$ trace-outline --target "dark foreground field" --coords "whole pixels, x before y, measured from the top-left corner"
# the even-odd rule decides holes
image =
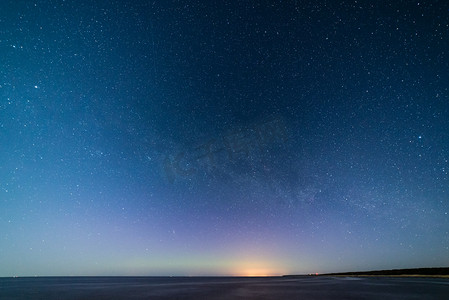
[[[439,278],[403,278],[381,277],[332,277],[310,276],[312,277],[288,278],[275,277],[265,278],[187,277],[183,278],[133,277],[74,277],[0,278],[0,299],[44,299],[48,300],[57,299],[383,299],[449,299],[449,279]]]

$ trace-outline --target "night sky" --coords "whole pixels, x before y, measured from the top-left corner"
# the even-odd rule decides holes
[[[2,0],[0,6],[0,276],[65,275],[281,275],[400,268],[449,266],[449,4],[444,1],[228,1],[142,1]]]

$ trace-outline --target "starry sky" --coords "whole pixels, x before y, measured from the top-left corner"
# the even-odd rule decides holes
[[[400,268],[449,266],[449,5],[444,1],[229,1],[140,1],[5,0],[0,3],[0,276],[65,275],[264,275],[298,274]]]

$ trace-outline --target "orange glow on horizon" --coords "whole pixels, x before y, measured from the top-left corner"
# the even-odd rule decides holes
[[[261,277],[276,276],[285,275],[277,268],[271,267],[266,265],[266,263],[256,263],[254,262],[250,263],[246,262],[234,267],[236,270],[232,272],[233,276],[254,277]]]
[[[266,270],[250,269],[249,269],[239,272],[237,276],[252,277],[261,277],[274,276],[271,274]]]

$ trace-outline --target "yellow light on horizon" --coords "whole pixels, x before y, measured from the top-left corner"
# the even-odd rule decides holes
[[[234,276],[256,277],[279,276],[284,274],[277,268],[273,266],[267,266],[266,262],[259,263],[257,262],[243,262],[235,265],[234,267],[235,271],[233,272]]]
[[[239,275],[237,276],[254,277],[260,277],[275,276],[269,272],[269,271],[261,269],[247,269],[249,270],[245,270]]]

